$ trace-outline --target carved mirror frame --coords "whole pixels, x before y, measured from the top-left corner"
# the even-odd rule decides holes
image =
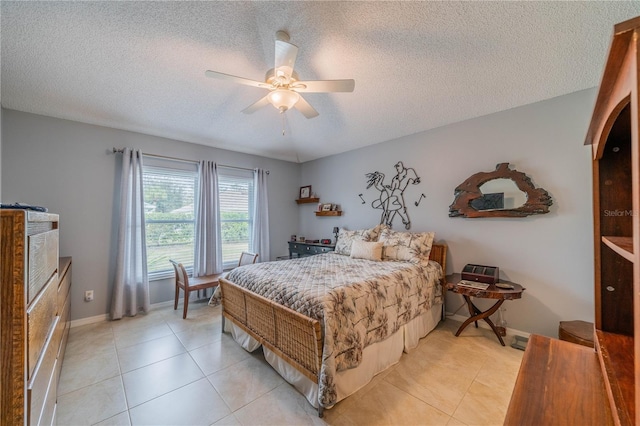
[[[523,173],[509,168],[509,163],[499,163],[494,172],[480,172],[473,175],[456,187],[454,193],[455,197],[453,202],[449,207],[449,216],[474,218],[481,217],[523,217],[535,214],[544,214],[549,212],[549,208],[553,203],[551,197],[545,189],[535,187],[530,178]],[[526,194],[526,203],[519,207],[511,209],[477,210],[470,205],[472,201],[483,197],[480,187],[485,183],[495,179],[508,179],[514,182],[518,189]]]

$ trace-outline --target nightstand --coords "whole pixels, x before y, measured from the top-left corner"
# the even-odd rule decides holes
[[[461,280],[461,274],[456,274],[446,276],[447,283],[446,287],[448,290],[462,295],[466,302],[469,310],[470,316],[460,327],[455,335],[459,336],[466,326],[474,322],[477,328],[478,326],[477,321],[482,319],[489,325],[498,338],[502,346],[506,346],[496,327],[489,317],[498,310],[505,300],[519,299],[525,289],[521,285],[503,280],[499,283],[505,283],[510,285],[514,288],[508,289],[502,289],[495,286],[497,285],[491,285],[484,289],[476,289],[464,286],[458,285]],[[487,310],[482,311],[471,301],[471,297],[492,299],[496,300],[495,304]]]

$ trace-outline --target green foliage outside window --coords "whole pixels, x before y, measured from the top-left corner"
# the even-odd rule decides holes
[[[192,243],[194,238],[194,223],[189,214],[181,213],[150,213],[146,215],[146,238],[148,247],[155,246],[161,246]],[[249,240],[249,222],[246,214],[235,212],[221,212],[221,235],[223,243],[232,243]],[[162,223],[169,220],[173,222],[167,223]],[[154,221],[164,221],[159,223]]]
[[[194,236],[194,225],[192,215],[181,213],[152,213],[146,215],[146,235],[147,247],[180,244],[192,243]],[[156,223],[153,221],[163,221],[167,220],[174,221],[169,223]]]
[[[247,213],[239,212],[221,212],[221,227],[222,243],[231,243],[243,241],[248,241],[250,237],[249,234],[249,222]]]

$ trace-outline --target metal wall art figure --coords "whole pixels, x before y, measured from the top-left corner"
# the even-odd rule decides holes
[[[396,216],[399,216],[406,230],[410,229],[411,224],[404,196],[404,192],[409,184],[416,185],[420,183],[420,179],[413,168],[405,168],[403,163],[400,161],[395,164],[396,174],[392,179],[390,184],[384,184],[385,175],[378,171],[366,174],[367,180],[367,190],[373,187],[379,192],[379,196],[370,205],[375,209],[381,209],[382,211],[380,223],[392,227],[392,223]]]

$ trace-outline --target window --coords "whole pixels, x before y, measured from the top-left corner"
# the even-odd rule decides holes
[[[173,259],[183,264],[191,274],[193,267],[194,253],[195,205],[194,195],[198,179],[197,174],[197,168],[195,164],[152,157],[145,157],[143,165],[143,180],[147,258],[148,275],[150,279],[166,278],[173,275],[173,269],[168,259]]]
[[[236,267],[242,251],[249,251],[252,246],[251,238],[253,223],[254,184],[252,171],[218,167],[218,180],[220,211],[223,265],[224,269]]]
[[[144,157],[143,176],[147,264],[149,280],[171,277],[174,271],[168,259],[173,259],[183,264],[189,273],[193,272],[195,231],[195,196],[198,183],[197,164],[151,157]],[[250,250],[253,221],[253,171],[219,167],[218,172],[223,268],[228,269],[236,266],[241,252]]]

